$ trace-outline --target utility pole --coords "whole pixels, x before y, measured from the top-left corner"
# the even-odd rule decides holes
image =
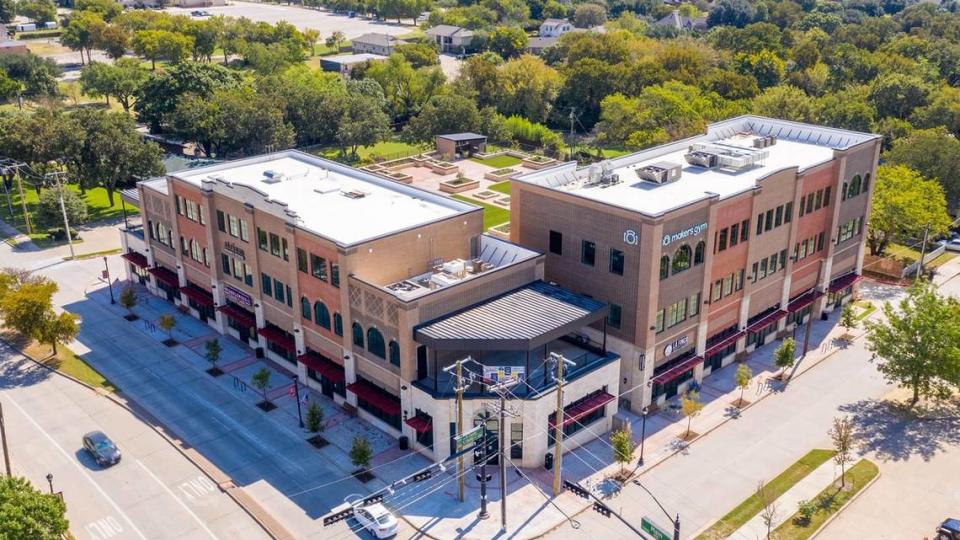
[[[918,267],[915,276],[915,282],[919,279],[923,272],[923,261],[925,254],[925,250],[928,238],[930,224],[926,223],[924,230],[924,233],[920,255],[918,262]]]
[[[5,430],[5,422],[3,414],[2,403],[0,403],[0,445],[1,443],[4,457],[4,462],[6,474],[8,477],[12,477],[11,468],[8,448]]]
[[[487,482],[486,463],[488,459],[487,449],[488,443],[487,438],[488,434],[486,426],[486,420],[484,419],[482,424],[481,447],[480,484],[480,490],[481,507],[477,517],[481,520],[485,520],[489,517],[489,513],[487,509],[487,501],[486,486]]]
[[[572,363],[559,353],[550,353],[551,358],[556,362],[557,403],[556,406],[554,433],[555,441],[555,455],[553,489],[554,496],[558,496],[561,491],[562,446],[563,424],[563,401],[564,365],[569,362]]]
[[[466,358],[458,360],[452,365],[442,369],[449,374],[451,370],[455,370],[456,385],[454,389],[456,393],[457,421],[457,436],[461,436],[464,432],[463,411],[463,394],[467,386],[464,380],[463,373],[462,364],[473,359],[468,355]],[[458,500],[462,503],[465,499],[464,459],[462,455],[458,457]]]
[[[60,205],[64,221],[65,232],[70,250],[71,260],[75,259],[75,254],[70,229],[67,212],[65,206],[63,191],[65,189],[65,185],[60,178],[68,173],[61,171],[47,173],[47,176],[54,178],[58,191]]]
[[[499,400],[499,470],[501,497],[501,531],[506,534],[507,530],[506,477],[506,446],[505,444],[507,431],[506,426],[506,418],[508,414],[506,403],[506,395],[509,388],[520,381],[517,379],[510,379],[498,382],[489,388],[498,394]],[[511,417],[516,417],[515,412],[509,412]]]
[[[22,183],[22,179],[19,173],[19,167],[23,164],[18,162],[12,165],[14,169],[14,175],[17,181],[18,190],[25,224],[27,231],[27,235],[32,234],[32,227],[27,209]]]

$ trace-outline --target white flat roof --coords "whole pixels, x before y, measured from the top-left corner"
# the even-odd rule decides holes
[[[801,171],[832,160],[835,150],[842,150],[880,136],[754,116],[745,116],[710,125],[705,135],[679,141],[606,161],[602,164],[578,170],[574,162],[515,177],[517,180],[547,187],[652,216],[658,216],[715,195],[722,199],[756,188],[758,180],[780,170],[796,167]],[[689,164],[684,157],[693,145],[702,145],[707,152],[730,152],[729,157],[753,163],[745,167],[721,166],[707,168]],[[655,165],[673,164],[681,166],[680,178],[669,183],[659,184],[639,177],[637,169]],[[758,149],[753,141],[770,136],[776,137],[776,143]],[[604,170],[617,181],[610,183],[594,182]]]
[[[345,165],[294,150],[290,150],[204,167],[171,173],[175,178],[231,196],[254,206],[286,217],[300,227],[344,245],[354,244],[472,211],[478,211],[477,207],[412,187],[397,183]],[[246,186],[255,190],[230,192],[229,187]]]

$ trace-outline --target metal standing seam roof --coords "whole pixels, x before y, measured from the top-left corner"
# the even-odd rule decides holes
[[[473,133],[466,132],[468,133],[443,134],[436,136],[439,138],[459,142],[475,140],[480,139],[484,139],[488,138],[484,135]]]
[[[434,320],[416,328],[415,335],[419,342],[439,348],[473,347],[483,349],[532,349],[598,320],[606,315],[607,304],[541,281],[537,281],[494,298]]]

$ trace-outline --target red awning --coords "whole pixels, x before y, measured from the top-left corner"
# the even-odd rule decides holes
[[[400,414],[401,407],[398,399],[382,389],[364,381],[358,381],[347,386],[347,390],[353,392],[357,397],[362,399],[372,406],[389,415],[396,415]]]
[[[202,306],[211,307],[214,305],[214,300],[211,293],[195,285],[191,284],[180,288],[181,293]]]
[[[294,339],[278,328],[272,327],[266,327],[264,328],[258,329],[258,334],[264,337],[268,341],[288,352],[295,352],[296,348]]]
[[[829,292],[836,292],[846,288],[854,284],[863,278],[855,273],[849,273],[844,276],[834,279],[829,286]]]
[[[179,279],[176,273],[161,266],[157,266],[146,270],[151,274],[159,281],[164,283],[169,286],[175,287],[179,287]]]
[[[782,310],[778,310],[771,313],[752,324],[747,327],[746,331],[753,333],[757,332],[778,321],[787,315],[787,312]]]
[[[695,356],[673,367],[654,377],[652,381],[654,384],[663,385],[681,376],[688,371],[689,371],[704,361],[704,358],[699,356]]]
[[[219,307],[218,310],[220,311],[238,323],[242,325],[250,327],[252,326],[256,326],[256,320],[254,315],[243,309],[229,303]]]
[[[345,382],[345,372],[343,367],[326,358],[308,350],[307,354],[297,356],[297,360],[309,368],[320,373],[324,378],[335,384]]]
[[[566,427],[609,403],[616,398],[605,391],[600,391],[578,402],[565,407],[564,412],[563,427]],[[551,428],[555,427],[555,413],[554,418],[550,420],[549,425]]]
[[[738,331],[710,346],[705,351],[703,356],[707,358],[720,351],[726,348],[735,342],[747,332],[743,331]]]
[[[417,415],[406,420],[405,423],[412,428],[419,434],[423,434],[432,430],[432,420],[425,416]]]
[[[129,252],[121,255],[122,258],[126,260],[132,264],[141,268],[147,268],[149,265],[147,258],[143,255],[139,253],[135,252]]]
[[[793,313],[802,309],[814,302],[817,299],[824,294],[815,290],[811,290],[799,296],[789,303],[787,311]]]

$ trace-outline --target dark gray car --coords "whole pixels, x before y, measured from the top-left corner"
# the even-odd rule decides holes
[[[83,445],[87,452],[94,458],[98,465],[103,466],[108,466],[113,465],[119,462],[121,458],[121,453],[115,444],[103,433],[99,431],[94,431],[83,436]]]

